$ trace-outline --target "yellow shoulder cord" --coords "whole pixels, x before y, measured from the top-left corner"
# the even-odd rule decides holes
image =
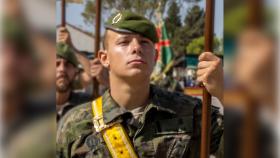
[[[125,130],[122,126],[120,121],[115,122],[110,124],[104,124],[103,118],[102,105],[102,97],[98,97],[92,104],[93,116],[94,127],[97,132],[101,132],[102,135],[111,154],[113,158],[136,158],[138,157],[134,150],[134,149],[131,142],[130,143],[130,139]]]

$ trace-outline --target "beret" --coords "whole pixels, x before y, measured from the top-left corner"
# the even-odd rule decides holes
[[[56,47],[57,51],[56,52],[58,53],[56,53],[58,57],[60,57],[66,60],[72,64],[76,67],[78,67],[79,63],[74,53],[74,52],[69,45],[59,42],[61,43],[57,43]]]
[[[112,15],[105,24],[106,29],[109,29],[117,32],[124,33],[133,33],[140,34],[140,35],[149,39],[153,42],[156,43],[158,42],[158,38],[157,33],[155,26],[151,21],[146,18],[142,16],[137,14],[130,11],[122,11]]]

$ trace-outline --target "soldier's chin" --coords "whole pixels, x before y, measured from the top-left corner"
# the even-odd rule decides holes
[[[60,93],[64,93],[68,91],[70,88],[69,86],[63,85],[57,85],[56,87],[56,91]]]
[[[132,71],[128,72],[127,77],[133,78],[137,79],[136,78],[144,79],[145,78],[149,78],[150,77],[150,73],[145,70],[137,69],[133,69],[135,70],[130,70]]]

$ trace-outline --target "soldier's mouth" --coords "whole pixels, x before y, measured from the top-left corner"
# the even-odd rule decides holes
[[[145,64],[147,63],[143,60],[139,59],[135,59],[130,61],[129,60],[128,64]]]

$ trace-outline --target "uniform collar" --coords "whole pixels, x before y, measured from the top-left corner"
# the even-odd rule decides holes
[[[130,115],[130,112],[127,110],[118,105],[115,100],[114,100],[110,94],[109,90],[108,90],[103,94],[102,98],[103,108],[102,106],[103,114],[103,119],[105,124],[107,124],[120,117],[126,115]],[[151,88],[150,93],[151,102],[149,103],[145,109],[144,113],[146,113],[152,109],[156,109],[157,111],[161,111],[173,114],[175,114],[177,113],[173,110],[169,108],[164,106],[165,105],[160,102],[160,90],[153,85],[151,85],[150,88]]]
[[[114,100],[110,94],[109,90],[108,90],[103,94],[102,99],[102,103],[103,119],[105,124],[107,124],[119,117],[129,113],[129,111],[123,108],[117,104],[115,100]]]

